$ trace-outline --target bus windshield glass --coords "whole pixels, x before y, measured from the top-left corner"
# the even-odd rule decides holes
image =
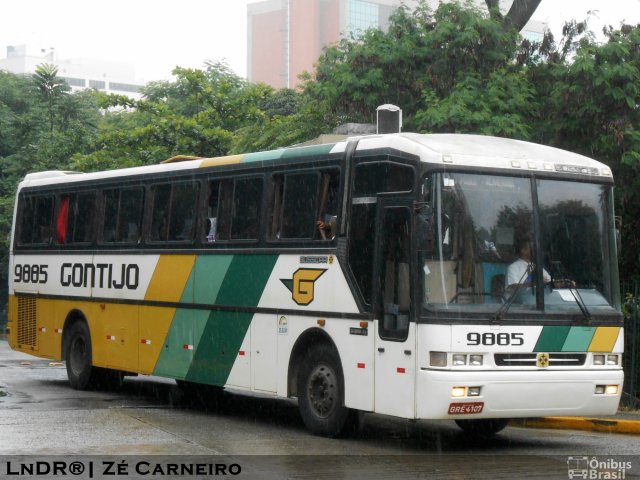
[[[610,232],[611,186],[558,180],[462,173],[437,173],[424,176],[421,204],[429,206],[433,221],[418,222],[418,228],[428,229],[420,235],[418,248],[422,277],[421,291],[425,315],[435,311],[463,312],[500,315],[546,314],[592,316],[613,313],[618,298],[616,292],[615,250]]]

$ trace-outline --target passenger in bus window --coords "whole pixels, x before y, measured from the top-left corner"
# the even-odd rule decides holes
[[[535,267],[532,261],[533,244],[530,236],[525,235],[518,238],[516,242],[516,252],[519,258],[509,265],[507,272],[507,286],[516,285],[520,283],[530,285],[534,283]],[[543,268],[543,278],[545,284],[551,282],[551,277],[547,271]]]
[[[206,232],[207,232],[206,238],[208,243],[212,243],[216,241],[217,219],[217,217],[209,217],[207,220],[207,228]]]
[[[49,225],[39,225],[38,229],[39,233],[39,239],[34,243],[49,243],[51,238],[51,229]]]
[[[318,220],[317,224],[322,240],[331,240],[336,237],[337,229],[337,216],[328,214],[325,214],[323,220]]]

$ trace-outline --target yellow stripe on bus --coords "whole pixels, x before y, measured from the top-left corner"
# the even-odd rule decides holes
[[[593,352],[611,352],[617,340],[620,331],[620,327],[598,327],[589,346],[588,351]]]
[[[145,300],[150,301],[179,302],[194,265],[196,257],[195,255],[161,255],[159,259],[146,293]]]
[[[221,157],[209,158],[203,159],[200,165],[200,168],[219,166],[234,164],[239,164],[244,156],[243,154],[238,154],[240,155],[236,155]]]

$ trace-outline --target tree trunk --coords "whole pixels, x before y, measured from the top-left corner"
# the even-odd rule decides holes
[[[499,6],[499,0],[484,0],[490,12],[491,18],[501,21],[506,29],[512,28],[520,31],[530,19],[542,0],[514,0],[511,7],[505,16],[500,13]]]

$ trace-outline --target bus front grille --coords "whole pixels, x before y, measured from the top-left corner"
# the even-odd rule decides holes
[[[24,346],[37,347],[36,308],[36,298],[28,298],[18,297],[17,340],[19,345]]]
[[[537,367],[537,353],[528,353],[512,354],[495,354],[494,358],[496,366],[501,367]],[[586,359],[586,353],[549,353],[549,367],[569,367],[584,366]]]

